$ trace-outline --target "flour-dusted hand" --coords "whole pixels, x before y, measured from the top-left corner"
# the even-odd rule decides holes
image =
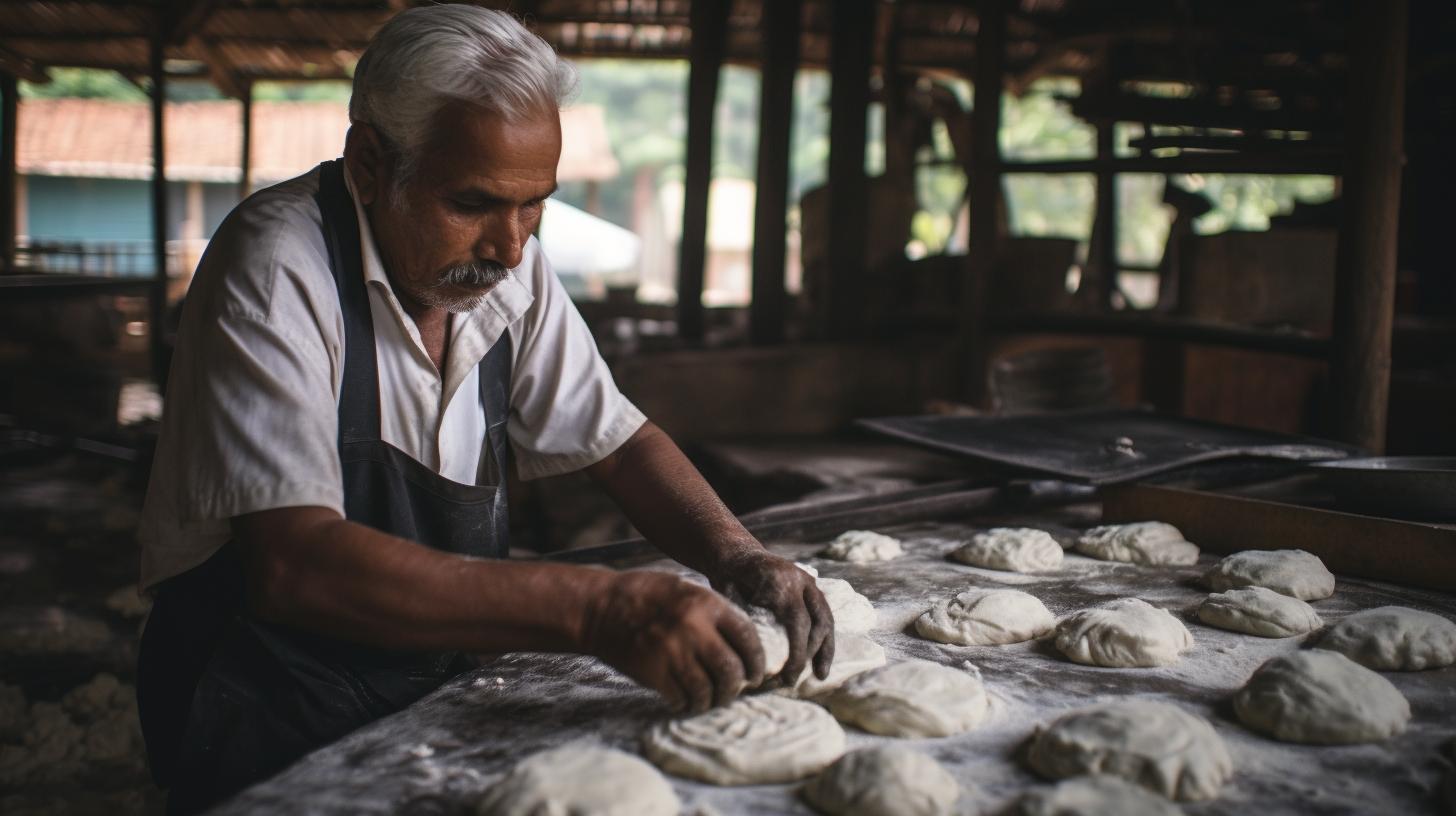
[[[587,607],[583,630],[584,649],[642,684],[658,691],[676,708],[696,712],[731,702],[747,687],[761,683],[764,672],[764,655],[756,630],[747,616],[717,593],[672,575],[655,572],[626,572],[614,576],[603,593]]]
[[[828,676],[834,654],[834,620],[828,603],[816,585],[814,577],[787,560],[760,549],[752,549],[725,560],[710,578],[714,587],[727,596],[745,604],[769,609],[784,627],[789,638],[789,655],[780,677],[789,683],[798,678],[811,659],[815,676],[822,680]]]

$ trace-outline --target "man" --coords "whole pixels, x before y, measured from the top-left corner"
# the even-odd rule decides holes
[[[304,753],[419,698],[462,669],[461,653],[556,650],[593,654],[690,711],[726,702],[763,677],[763,654],[751,623],[718,593],[666,574],[507,561],[505,475],[512,462],[525,480],[584,468],[648,539],[731,595],[774,611],[789,633],[792,650],[782,676],[796,678],[809,660],[822,678],[833,660],[832,617],[808,574],[768,552],[739,525],[673,443],[621,396],[532,235],[553,190],[560,147],[559,106],[575,75],[548,47],[506,14],[461,4],[404,11],[381,29],[357,66],[344,159],[250,197],[220,227],[199,267],[184,314],[142,527],[142,583],[157,599],[140,647],[138,695],[150,759],[173,812],[194,812],[276,771]]]

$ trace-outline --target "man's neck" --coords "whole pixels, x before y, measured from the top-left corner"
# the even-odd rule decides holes
[[[390,282],[391,288],[404,311],[415,324],[426,352],[438,371],[443,372],[448,343],[451,313],[443,308],[426,306],[411,296],[395,283],[391,277]]]

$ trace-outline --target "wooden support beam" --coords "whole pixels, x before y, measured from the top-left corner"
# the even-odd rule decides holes
[[[971,176],[968,182],[969,236],[965,284],[962,289],[960,337],[962,352],[962,395],[971,405],[983,405],[987,400],[987,376],[990,350],[988,326],[989,306],[999,244],[998,204],[1000,199],[1001,167],[999,140],[1005,56],[1006,0],[984,0],[978,5],[979,21],[973,70],[974,94]]]
[[[840,0],[832,5],[831,20],[830,73],[832,80],[830,102],[831,111],[828,171],[827,334],[836,340],[853,337],[862,320],[867,284],[868,182],[865,171],[870,74],[877,4],[874,0]]]
[[[1346,160],[1337,254],[1332,371],[1336,436],[1378,455],[1383,452],[1386,440],[1401,178],[1403,160],[1408,0],[1356,0],[1351,20],[1351,50],[1349,112],[1346,118]]]
[[[51,81],[47,72],[31,60],[4,47],[0,47],[0,74],[7,74],[22,80],[38,84],[45,84]]]
[[[164,112],[166,98],[165,43],[159,35],[152,41],[150,51],[151,85],[151,109],[153,174],[151,186],[152,202],[152,231],[155,269],[149,300],[149,337],[153,378],[161,386],[165,386],[169,357],[165,344],[165,319],[167,308],[167,257],[166,244],[168,223],[166,177]]]
[[[750,337],[755,344],[775,344],[783,341],[787,316],[787,297],[785,289],[787,218],[794,83],[798,67],[801,35],[802,0],[777,0],[764,6],[765,49],[761,80],[752,271],[752,298],[750,308]]]
[[[246,199],[253,189],[252,148],[254,131],[253,122],[253,83],[245,80],[242,84],[241,109],[241,143],[239,193],[239,199]]]
[[[18,164],[17,148],[18,80],[14,75],[0,74],[0,271],[9,272],[15,265],[16,232],[18,223],[17,204]]]
[[[1088,263],[1092,273],[1090,282],[1096,287],[1098,309],[1105,310],[1110,307],[1114,293],[1118,290],[1118,261],[1117,172],[1115,160],[1115,123],[1109,120],[1102,120],[1096,123],[1096,148],[1095,211]]]
[[[725,58],[730,0],[698,0],[691,5],[692,27],[688,97],[688,120],[682,233],[679,254],[677,315],[679,336],[689,341],[700,341],[705,335],[705,315],[702,296],[707,255],[708,204],[712,173],[714,121],[720,72]]]

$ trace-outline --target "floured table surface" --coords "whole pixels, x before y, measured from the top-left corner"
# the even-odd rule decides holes
[[[1069,710],[1133,695],[1176,703],[1211,720],[1235,759],[1235,774],[1216,801],[1182,805],[1191,814],[1439,813],[1441,779],[1450,765],[1440,757],[1442,744],[1456,736],[1456,669],[1384,674],[1409,699],[1413,714],[1408,730],[1387,743],[1332,747],[1290,745],[1260,737],[1237,723],[1228,700],[1261,663],[1319,636],[1267,639],[1214,629],[1198,622],[1192,612],[1207,594],[1194,580],[1219,558],[1206,553],[1194,567],[1149,567],[1097,561],[1069,552],[1061,570],[1032,576],[981,569],[949,561],[945,555],[982,527],[937,524],[881,529],[905,540],[905,557],[857,566],[811,557],[824,543],[771,543],[775,552],[815,565],[823,576],[847,579],[879,608],[880,620],[872,634],[892,660],[916,657],[979,670],[994,701],[988,720],[968,734],[942,739],[893,740],[847,728],[850,749],[896,740],[935,758],[956,776],[964,789],[957,813],[992,813],[1032,786],[1048,785],[1017,762],[1016,753],[1035,726]],[[521,653],[504,657],[452,682],[420,703],[329,745],[219,807],[218,813],[330,814],[467,813],[498,775],[533,752],[584,737],[637,753],[639,736],[649,725],[671,715],[659,699],[592,658]],[[1072,664],[1044,641],[997,647],[957,647],[930,642],[913,635],[912,621],[932,602],[971,587],[1010,587],[1036,594],[1057,617],[1116,597],[1135,596],[1176,613],[1194,634],[1195,646],[1170,668],[1108,669]],[[670,777],[689,814],[812,814],[796,794],[797,785],[722,788]],[[1386,605],[1406,605],[1456,618],[1456,596],[1339,577],[1335,597],[1312,603],[1328,626],[1352,611]],[[1028,519],[1003,521],[1042,527],[1067,542],[1072,531]],[[647,568],[677,569],[664,560]]]

